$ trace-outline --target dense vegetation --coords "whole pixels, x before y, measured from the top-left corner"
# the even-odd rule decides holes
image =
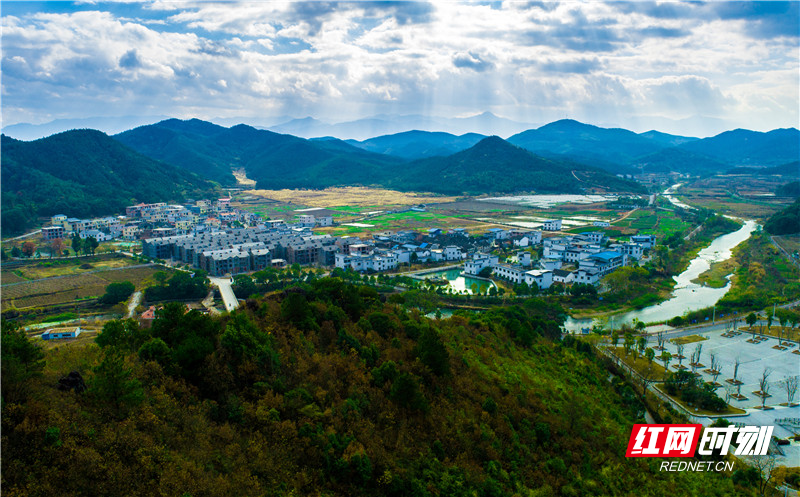
[[[198,270],[191,274],[184,271],[176,271],[170,278],[167,272],[160,271],[154,274],[154,278],[158,284],[146,288],[144,292],[144,299],[148,302],[153,302],[171,300],[194,300],[201,299],[207,295],[209,291],[209,280],[205,272]]]
[[[800,197],[800,181],[794,181],[781,185],[776,191],[776,195],[781,196]]]
[[[415,190],[434,191],[448,194],[527,191],[548,192],[580,192],[589,187],[600,187],[614,191],[640,192],[644,190],[639,184],[619,178],[607,172],[570,161],[541,158],[498,137],[488,137],[471,148],[447,157],[435,157],[412,162],[405,167],[388,183],[391,187],[401,190]],[[572,172],[579,173],[580,181]]]
[[[783,235],[800,233],[800,197],[789,206],[771,216],[764,224],[764,230],[773,235]]]
[[[673,473],[657,471],[658,461],[623,457],[632,425],[643,418],[643,406],[624,381],[608,381],[608,371],[585,343],[557,338],[561,309],[538,299],[485,313],[432,321],[408,306],[389,304],[371,288],[353,286],[334,278],[323,278],[266,298],[249,300],[244,308],[215,319],[168,303],[148,330],[131,321],[112,321],[105,326],[94,347],[57,347],[43,356],[24,336],[3,323],[2,483],[5,496],[99,495],[396,495],[400,496],[601,495],[731,495],[750,492],[713,473]]]
[[[249,179],[255,180],[259,188],[324,188],[330,186],[354,184],[367,185],[377,183],[388,174],[392,167],[403,162],[397,158],[371,153],[338,140],[312,141],[242,125],[227,128],[195,119],[185,121],[171,119],[155,124],[141,127],[116,135],[116,139],[144,154],[217,180],[224,184],[235,184],[231,170],[244,169]]]
[[[530,191],[578,192],[587,187],[602,187],[613,190],[637,192],[642,190],[640,186],[599,170],[569,161],[542,159],[511,145],[497,137],[486,139],[469,149],[447,157],[434,157],[407,163],[401,158],[367,151],[336,139],[306,140],[289,135],[283,135],[242,125],[226,128],[197,120],[183,121],[172,119],[119,134],[115,138],[147,155],[208,176],[224,183],[232,183],[231,169],[244,169],[248,177],[256,181],[258,188],[320,188],[343,185],[380,185],[402,190],[421,190],[442,193],[476,193]],[[444,134],[424,134],[419,138],[430,145],[419,145],[426,149],[444,150],[479,141],[480,135],[468,135],[462,138]],[[582,171],[581,181],[575,181],[572,170]],[[397,141],[392,136],[377,141],[390,148],[386,141]],[[398,155],[410,157],[414,155],[409,149]],[[406,147],[415,147],[413,140]]]
[[[22,142],[2,135],[2,203],[3,219],[2,228],[4,235],[20,232],[33,225],[37,216],[49,216],[57,214],[68,214],[75,217],[109,215],[123,211],[125,207],[137,202],[179,201],[188,197],[198,198],[214,194],[213,184],[197,176],[170,165],[154,161],[122,145],[99,131],[89,130],[73,130],[30,142]]]

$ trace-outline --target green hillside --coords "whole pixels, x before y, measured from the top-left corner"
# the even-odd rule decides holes
[[[608,172],[565,160],[548,159],[537,156],[498,137],[488,137],[471,148],[447,157],[435,157],[412,162],[397,172],[397,176],[388,181],[388,186],[402,190],[424,190],[449,194],[533,191],[542,192],[575,193],[594,187],[617,191],[639,192],[642,188],[639,184],[621,179]]]
[[[145,126],[116,135],[116,139],[150,157],[167,162],[228,185],[236,184],[231,170],[244,169],[248,177],[256,181],[259,188],[321,188],[340,185],[377,183],[385,176],[387,168],[403,162],[399,159],[368,152],[338,140],[334,143],[307,140],[293,136],[280,134],[243,125],[226,128],[195,119],[185,121],[170,119],[156,124]]]
[[[770,217],[764,224],[764,230],[769,233],[775,235],[787,235],[800,233],[800,197],[790,205]]]
[[[26,341],[3,324],[2,478],[4,496],[95,495],[234,495],[417,496],[682,495],[727,496],[741,494],[730,478],[713,473],[659,472],[657,459],[623,457],[633,424],[642,420],[643,408],[628,385],[612,378],[589,346],[573,340],[559,342],[561,308],[533,298],[520,305],[439,321],[429,320],[394,295],[388,304],[373,288],[352,286],[334,278],[323,278],[265,299],[252,300],[229,316],[209,317],[169,303],[149,329],[139,329],[134,321],[109,323],[96,341],[104,347],[61,347],[47,351],[42,365]],[[86,391],[60,391],[53,387],[72,370],[84,378]]]
[[[73,130],[30,142],[23,142],[2,135],[2,187],[3,235],[17,233],[34,225],[37,216],[47,216],[62,213],[78,217],[108,215],[124,211],[124,207],[136,202],[176,201],[189,197],[199,197],[214,194],[215,186],[206,180],[168,164],[155,161],[128,148],[99,131],[91,130]]]

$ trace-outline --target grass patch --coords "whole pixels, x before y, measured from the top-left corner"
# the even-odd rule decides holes
[[[732,259],[730,259],[717,263],[713,263],[710,269],[703,273],[697,278],[691,281],[694,283],[708,286],[714,288],[724,288],[728,283],[727,276],[733,274],[737,267],[736,261]]]
[[[745,414],[745,410],[734,407],[728,404],[724,411],[716,412],[698,408],[692,406],[675,396],[669,394],[659,385],[653,385],[657,390],[667,396],[672,400],[694,415],[707,416],[720,416],[741,414]]]
[[[669,341],[677,345],[682,344],[686,344],[698,342],[703,341],[709,338],[698,335],[690,335],[671,339]]]
[[[650,362],[640,354],[637,358],[632,351],[627,357],[625,354],[624,347],[609,347],[609,350],[618,357],[620,361],[633,369],[640,375],[653,381],[661,382],[665,380],[665,371],[664,367],[657,363],[659,351],[656,351],[656,359]]]

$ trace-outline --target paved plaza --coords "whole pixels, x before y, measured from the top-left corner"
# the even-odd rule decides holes
[[[668,339],[680,335],[696,334],[709,339],[703,341],[685,344],[683,365],[689,368],[690,357],[698,344],[702,344],[702,351],[700,361],[704,366],[697,369],[705,381],[713,381],[711,375],[703,371],[710,368],[710,352],[716,354],[721,365],[718,383],[728,385],[725,380],[733,377],[734,363],[737,356],[740,361],[738,379],[743,382],[739,391],[747,400],[730,400],[730,405],[746,410],[746,416],[726,416],[730,421],[750,425],[774,425],[774,435],[780,438],[786,438],[796,433],[786,424],[778,424],[778,421],[787,418],[800,418],[800,406],[789,408],[778,404],[787,402],[786,391],[781,382],[785,377],[800,375],[800,355],[792,353],[799,348],[797,343],[782,351],[772,348],[778,344],[778,339],[770,337],[755,344],[746,341],[752,338],[752,333],[740,331],[738,335],[729,338],[722,336],[725,330],[713,329],[710,331],[670,333],[664,334]],[[766,367],[772,371],[768,379],[770,386],[766,405],[774,408],[764,411],[754,408],[761,405],[761,398],[752,392],[760,390],[759,382]],[[792,442],[791,446],[782,446],[786,463],[790,466],[800,466],[800,443]],[[673,356],[677,354],[677,345],[666,340],[665,347]],[[711,424],[716,418],[698,417],[694,420],[705,425]],[[654,348],[657,344],[655,336],[651,334],[648,338],[648,346]],[[716,392],[723,400],[726,396],[725,387],[719,387]],[[673,357],[670,363],[670,370],[674,371],[678,361]],[[800,402],[800,391],[795,395],[794,402]]]

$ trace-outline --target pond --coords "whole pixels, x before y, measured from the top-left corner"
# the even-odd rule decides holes
[[[475,293],[471,287],[476,284],[478,293],[486,293],[489,288],[496,285],[492,282],[461,275],[462,269],[455,268],[443,271],[438,271],[417,275],[416,279],[439,279],[443,277],[448,281],[448,285],[441,285],[449,288],[458,293],[464,293],[471,294]]]
[[[730,290],[730,281],[724,288],[712,288],[691,282],[710,268],[711,264],[729,259],[732,255],[732,249],[749,238],[758,225],[753,221],[747,221],[739,230],[716,238],[709,246],[699,252],[696,258],[692,260],[686,270],[673,278],[676,282],[670,299],[655,305],[617,315],[607,319],[578,319],[568,318],[565,324],[566,331],[575,332],[597,325],[606,328],[617,327],[623,324],[632,324],[635,319],[646,323],[662,322],[687,312],[713,306]]]
[[[555,195],[534,195],[512,196],[481,198],[476,200],[484,201],[517,203],[523,205],[544,208],[549,208],[559,204],[571,203],[574,204],[587,204],[617,200],[619,198],[615,195],[601,195],[593,194],[585,195],[563,194],[557,194]]]

